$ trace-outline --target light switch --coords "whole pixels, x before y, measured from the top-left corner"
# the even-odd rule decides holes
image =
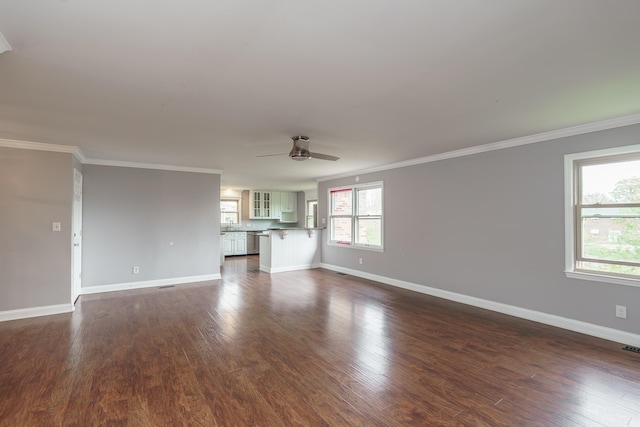
[[[60,232],[61,230],[61,223],[59,222],[53,222],[52,225],[52,231],[56,232]]]

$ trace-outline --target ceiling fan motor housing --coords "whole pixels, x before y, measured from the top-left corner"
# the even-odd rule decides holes
[[[310,153],[308,149],[309,138],[305,136],[292,136],[293,143],[293,147],[289,154],[290,158],[294,160],[301,161],[308,160],[310,157]]]

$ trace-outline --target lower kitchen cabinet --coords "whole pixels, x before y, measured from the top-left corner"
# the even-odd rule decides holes
[[[236,255],[247,255],[247,232],[225,232],[223,239],[223,252],[225,256]]]

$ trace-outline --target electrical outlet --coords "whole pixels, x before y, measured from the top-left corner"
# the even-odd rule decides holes
[[[616,305],[616,317],[621,318],[627,318],[627,310],[626,306],[618,305]]]
[[[139,272],[139,266],[134,266],[132,269],[133,274],[139,274],[140,270]]]
[[[362,265],[363,263],[363,259],[361,258],[359,258],[359,264]]]
[[[61,223],[59,222],[53,222],[52,225],[52,231],[56,232],[60,232],[61,230]]]

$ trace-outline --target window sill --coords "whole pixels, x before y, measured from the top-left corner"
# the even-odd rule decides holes
[[[565,271],[566,277],[576,279],[593,281],[616,284],[620,285],[629,286],[640,287],[640,279],[636,279],[614,276],[608,276],[603,274],[591,273],[579,271]]]
[[[352,244],[344,244],[332,242],[327,242],[328,245],[331,246],[344,248],[357,249],[378,252],[384,252],[384,248],[383,247],[375,246],[371,246]]]

